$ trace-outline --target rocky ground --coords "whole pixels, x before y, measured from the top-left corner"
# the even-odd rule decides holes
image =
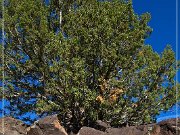
[[[180,135],[180,117],[176,122],[176,119],[171,119],[163,121],[159,123],[152,124],[146,125],[134,126],[118,128],[113,128],[111,127],[107,124],[101,121],[97,121],[95,128],[86,127],[82,127],[78,133],[79,134],[75,134],[71,133],[69,135]],[[52,115],[54,116],[49,116],[39,120],[35,122],[32,126],[28,126],[21,121],[10,117],[5,117],[4,120],[4,127],[2,130],[2,117],[0,120],[0,135],[68,135],[65,130],[60,124],[60,123],[56,115]],[[177,124],[175,123],[178,122]]]

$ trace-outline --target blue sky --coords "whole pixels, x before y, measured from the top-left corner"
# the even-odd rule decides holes
[[[153,49],[159,53],[161,53],[168,43],[169,44],[170,44],[175,52],[178,52],[179,50],[180,49],[176,48],[176,19],[179,18],[179,14],[177,18],[176,15],[176,0],[133,0],[133,5],[135,12],[135,13],[139,14],[139,15],[143,13],[148,12],[151,14],[151,20],[149,23],[149,24],[153,29],[153,31],[151,35],[145,42],[147,44],[148,44],[152,45]],[[178,116],[180,116],[180,107],[173,106],[168,112],[161,112],[161,114],[156,118],[158,118],[157,121],[161,121],[161,120],[170,118]],[[180,72],[178,72],[178,80],[180,80]],[[180,59],[180,53],[178,53],[178,59]],[[177,108],[177,112],[176,110]]]
[[[137,0],[133,0],[133,6],[136,13],[141,14],[147,12],[149,12],[151,15],[151,20],[149,23],[149,25],[153,28],[153,32],[152,34],[146,41],[147,44],[151,44],[153,46],[154,50],[161,53],[167,44],[171,44],[173,48],[174,52],[176,49],[176,7],[176,0],[143,0],[141,1]]]

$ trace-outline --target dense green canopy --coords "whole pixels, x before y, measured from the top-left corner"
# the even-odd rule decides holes
[[[140,16],[133,12],[132,1],[118,0],[107,1],[85,0],[52,0],[48,1],[36,0],[5,0],[5,7],[4,15],[5,25],[5,44],[4,49],[5,55],[5,61],[4,65],[5,71],[5,97],[10,103],[11,108],[7,107],[14,117],[20,116],[28,112],[37,112],[40,116],[57,113],[63,125],[69,130],[79,129],[82,125],[91,126],[98,119],[108,122],[113,126],[119,126],[124,124],[128,124],[132,125],[136,124],[149,123],[155,121],[155,116],[162,110],[166,110],[176,103],[176,87],[174,78],[177,70],[176,61],[173,50],[168,45],[161,54],[156,53],[151,46],[144,44],[145,39],[151,34],[152,30],[148,25],[150,18],[150,14],[146,13]],[[2,68],[2,58],[1,63]]]

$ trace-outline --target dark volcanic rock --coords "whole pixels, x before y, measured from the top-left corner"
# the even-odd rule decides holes
[[[161,131],[162,135],[180,135],[180,118],[175,119],[174,117],[174,119],[170,119],[159,122],[158,124],[161,128]]]
[[[109,124],[100,120],[97,120],[95,124],[94,128],[99,130],[104,131],[112,126],[109,125]]]
[[[146,129],[145,131],[145,128],[141,129],[139,129],[135,127],[131,126],[133,127],[129,127],[115,128],[108,129],[106,130],[107,134],[108,135],[144,135],[148,133]]]
[[[132,127],[134,126],[130,127],[117,128],[113,128],[109,129],[105,132],[107,132],[107,135],[165,135],[167,134],[163,134],[166,132],[162,132],[160,126],[158,125],[152,125],[154,126],[150,125],[151,126],[147,125],[146,126]],[[171,131],[170,133],[169,131],[169,134],[166,135],[171,135]],[[172,135],[176,135],[174,134],[172,134]]]
[[[38,126],[34,125],[32,126],[31,126],[27,133],[27,135],[44,135],[42,131]]]
[[[82,127],[78,133],[79,134],[75,134],[71,133],[70,135],[180,135],[180,119],[170,119],[158,123],[145,125],[135,126],[126,127],[118,128],[114,128],[110,127],[107,123],[101,121],[97,121],[94,127],[95,128],[86,127]],[[61,126],[59,121],[56,115],[52,115],[54,116],[49,116],[39,120],[40,121],[36,121],[33,125],[29,127],[22,122],[22,121],[9,117],[5,117],[4,119],[0,118],[0,135],[68,135],[63,127]],[[2,120],[4,120],[4,127],[2,130]],[[5,134],[3,134],[3,131],[5,131]]]
[[[107,128],[105,132],[100,132],[97,130],[92,128],[84,127],[79,131],[79,135],[100,135],[98,134],[107,135],[150,135],[148,134],[153,135],[162,135],[164,134],[160,134],[160,126],[158,125],[152,124],[150,125],[143,125],[135,127],[135,126],[128,127],[116,128]]]
[[[60,124],[59,119],[58,121],[57,115],[52,115],[54,116],[48,116],[44,118],[39,120],[40,121],[34,122],[36,123],[32,126],[30,128],[28,132],[28,135],[67,135],[66,131],[65,130]]]
[[[106,133],[95,129],[94,128],[86,127],[82,127],[79,132],[78,135],[106,135]]]

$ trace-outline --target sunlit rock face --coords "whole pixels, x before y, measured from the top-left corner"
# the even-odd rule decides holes
[[[61,126],[59,121],[56,115],[52,115],[54,116],[49,116],[39,120],[40,121],[36,121],[33,125],[28,127],[28,126],[23,123],[22,121],[14,119],[15,118],[7,117],[3,118],[5,119],[0,119],[0,135],[4,133],[4,135],[68,135],[63,127]],[[1,124],[4,123],[3,125]]]
[[[27,133],[29,135],[68,135],[63,127],[61,126],[59,121],[57,115],[52,115],[54,116],[48,116],[35,122],[35,124],[31,126]]]
[[[26,129],[27,129],[27,125],[25,125],[22,121],[9,117],[4,117],[6,118],[1,118],[0,121],[0,135],[2,134],[3,135],[3,133],[5,133],[4,135],[25,135],[27,134]]]

